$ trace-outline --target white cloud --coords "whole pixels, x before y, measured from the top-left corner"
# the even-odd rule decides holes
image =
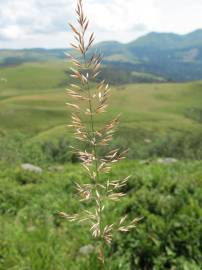
[[[19,38],[24,34],[21,29],[21,28],[16,25],[8,25],[10,26],[6,26],[1,32],[1,39],[10,40],[10,41],[15,40]]]
[[[202,1],[200,0],[172,0],[166,1],[158,0],[154,0],[154,4],[160,11],[159,17],[156,26],[155,24],[155,29],[159,31],[175,32],[184,34],[185,33],[195,30],[202,27],[201,12],[202,14]]]
[[[113,0],[109,1],[104,4],[100,1],[100,2],[93,0],[88,1],[87,9],[89,14],[92,19],[94,24],[107,31],[111,30],[116,31],[126,31],[132,29],[133,25],[140,24],[144,24],[149,20],[151,24],[155,20],[155,16],[158,10],[153,6],[152,1],[144,0],[138,1],[140,0],[126,0],[128,1],[120,0]]]
[[[128,42],[149,31],[165,31],[170,32],[185,33],[202,27],[201,23],[202,1],[200,0],[113,0],[84,0],[85,8],[91,22],[91,28],[96,34],[97,41],[106,40],[116,40],[124,42]],[[0,0],[0,47],[66,47],[71,38],[68,32],[68,21],[72,21],[76,0]]]

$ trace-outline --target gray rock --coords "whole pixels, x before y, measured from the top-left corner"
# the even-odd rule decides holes
[[[159,158],[157,161],[158,163],[163,164],[172,164],[177,162],[178,160],[174,158]]]
[[[42,173],[43,170],[39,167],[37,166],[35,166],[31,164],[26,163],[28,164],[21,164],[21,168],[26,171],[37,173]]]
[[[149,159],[145,159],[147,160],[140,160],[139,163],[141,165],[147,165],[151,163],[151,160]]]
[[[146,139],[148,138],[144,139],[144,142],[148,144],[150,144],[152,142],[151,139]]]
[[[94,250],[94,247],[93,246],[89,244],[90,245],[86,245],[82,247],[79,249],[79,253],[86,256],[87,255],[91,254]]]
[[[54,166],[48,167],[48,170],[51,172],[56,172],[61,171],[65,168],[63,166],[57,165],[59,166]]]

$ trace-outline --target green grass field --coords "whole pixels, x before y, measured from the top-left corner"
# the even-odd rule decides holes
[[[182,162],[172,165],[164,165],[158,164],[154,161],[147,165],[142,165],[138,162],[128,161],[115,166],[110,176],[114,178],[123,176],[130,173],[132,176],[127,187],[128,195],[121,203],[110,204],[107,209],[109,214],[106,218],[110,221],[114,220],[118,215],[127,213],[130,217],[138,216],[145,217],[136,229],[128,234],[116,235],[112,254],[108,256],[106,269],[122,269],[126,270],[133,269],[159,269],[200,270],[202,257],[201,249],[202,231],[202,202],[201,198],[202,186],[202,162]],[[100,269],[95,259],[83,256],[79,252],[80,248],[92,242],[83,225],[69,224],[58,216],[57,212],[62,210],[67,212],[82,211],[82,207],[78,202],[74,187],[74,181],[82,181],[84,176],[79,165],[68,164],[57,171],[50,171],[46,167],[41,175],[23,172],[18,167],[12,166],[6,169],[1,166],[0,179],[0,220],[1,224],[0,231],[0,270],[14,269],[21,270],[27,269],[38,270],[71,270],[84,269],[89,270]]]
[[[41,63],[25,64],[11,68],[3,68],[1,71],[1,76],[6,78],[7,82],[1,82],[0,87],[0,114],[1,130],[10,132],[16,129],[28,133],[32,135],[41,132],[49,130],[67,124],[69,119],[69,113],[64,105],[67,98],[65,94],[65,87],[68,86],[68,77],[65,73],[68,69],[69,63],[51,63]],[[111,100],[111,106],[108,113],[103,120],[107,119],[121,111],[122,117],[122,125],[131,128],[144,128],[161,132],[166,132],[170,130],[184,131],[201,128],[201,119],[196,120],[191,114],[192,110],[201,111],[202,87],[202,82],[194,82],[192,83],[186,83],[142,84],[126,85],[113,88]]]
[[[138,216],[145,217],[135,231],[121,235],[116,235],[112,250],[106,254],[108,263],[105,270],[165,270],[201,270],[202,264],[202,169],[202,140],[202,82],[179,83],[136,84],[113,86],[109,111],[98,120],[97,126],[121,112],[121,123],[111,147],[130,147],[129,159],[115,166],[110,176],[114,178],[131,174],[132,176],[126,188],[128,195],[119,205],[109,204],[109,214],[106,218],[111,221],[120,214],[127,214],[131,217]],[[0,80],[0,270],[96,270],[100,269],[94,256],[83,256],[78,252],[81,247],[90,244],[91,240],[83,226],[68,224],[57,215],[58,211],[73,212],[82,208],[75,196],[74,181],[83,181],[84,175],[79,164],[71,164],[74,159],[68,145],[74,143],[71,132],[67,126],[70,120],[70,112],[64,103],[68,100],[65,89],[70,81],[68,75],[69,63],[59,62],[29,63],[0,69],[0,76],[7,80]],[[38,174],[25,172],[19,167],[22,162],[28,162],[42,167],[44,173]],[[176,157],[178,162],[172,164],[158,164],[158,157]]]
[[[201,107],[202,93],[202,82],[181,83],[139,84],[112,86],[112,95],[110,101],[111,104],[107,114],[98,119],[98,124],[102,123],[115,116],[121,112],[121,124],[117,135],[118,141],[113,142],[132,148],[132,158],[144,158],[152,155],[175,156],[179,158],[183,158],[202,157],[200,147],[196,147],[199,141],[201,135],[202,111]],[[68,99],[65,89],[69,83],[69,63],[62,62],[37,63],[28,63],[13,67],[1,68],[1,75],[8,81],[0,83],[0,133],[8,137],[17,132],[27,135],[26,141],[45,142],[57,139],[63,137],[71,141],[71,130],[68,130],[67,125],[70,119],[70,113],[65,103]],[[172,145],[172,149],[164,150],[166,145]],[[146,139],[152,142],[148,145],[144,144]],[[185,142],[186,145],[181,146],[181,142]]]

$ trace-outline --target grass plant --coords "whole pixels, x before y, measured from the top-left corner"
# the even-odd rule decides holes
[[[83,223],[88,223],[90,232],[95,240],[95,249],[99,259],[103,266],[105,262],[105,245],[111,246],[114,232],[127,232],[135,227],[139,219],[136,218],[131,221],[127,221],[127,215],[123,216],[116,222],[109,223],[105,218],[105,211],[107,211],[109,201],[117,202],[126,194],[121,191],[127,183],[129,177],[113,180],[106,176],[111,170],[113,164],[123,159],[127,151],[122,151],[118,149],[107,151],[108,144],[112,141],[119,117],[116,117],[107,123],[102,127],[96,128],[95,121],[101,114],[106,113],[110,91],[110,87],[104,80],[97,84],[94,91],[90,88],[90,83],[96,79],[100,72],[101,66],[101,56],[95,52],[91,53],[91,48],[94,41],[94,32],[87,36],[89,22],[84,13],[82,0],[78,0],[76,11],[78,26],[70,25],[75,37],[75,42],[71,44],[80,56],[76,57],[73,54],[69,55],[73,64],[71,77],[75,79],[75,84],[71,84],[69,89],[67,89],[68,95],[75,103],[65,103],[73,110],[71,126],[73,128],[75,137],[79,141],[78,147],[74,148],[75,153],[78,157],[86,173],[89,182],[83,183],[76,183],[76,187],[81,202],[84,202],[84,209],[81,213],[69,214],[60,211],[61,216],[72,222]],[[101,157],[99,149],[106,147],[104,153]]]

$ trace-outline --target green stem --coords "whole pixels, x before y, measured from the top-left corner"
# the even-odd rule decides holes
[[[87,84],[88,98],[89,102],[90,116],[91,127],[92,137],[92,141],[94,141],[93,148],[92,146],[95,158],[95,165],[96,179],[95,178],[96,185],[99,181],[99,177],[98,164],[98,156],[96,147],[95,142],[95,134],[94,121],[93,112],[92,97],[90,92],[90,88],[88,80],[86,83]],[[102,221],[101,212],[102,206],[101,199],[99,199],[99,211],[100,215],[99,220],[100,218],[99,226],[100,232],[102,229]],[[86,55],[87,54],[83,53],[84,62],[84,66],[87,70],[87,66]]]
[[[99,166],[97,150],[96,145],[96,132],[94,124],[94,110],[92,100],[92,95],[91,95],[89,83],[87,78],[86,86],[88,94],[88,99],[90,114],[91,131],[92,135],[91,137],[92,149],[93,154],[95,158],[95,174],[96,174],[95,178],[95,182],[96,190],[98,187],[99,179],[100,175],[99,177],[98,165]],[[102,232],[102,201],[100,197],[98,198],[99,210],[99,228],[101,234]],[[83,57],[83,64],[86,71],[88,68],[86,57],[86,52],[84,48],[84,51],[82,55]],[[85,33],[84,28],[83,27],[81,28],[82,36],[83,43],[84,45]],[[104,245],[102,237],[101,237],[100,241],[101,243],[101,247],[104,253]],[[101,269],[104,269],[104,264],[102,264]],[[85,49],[85,44],[84,47]]]

